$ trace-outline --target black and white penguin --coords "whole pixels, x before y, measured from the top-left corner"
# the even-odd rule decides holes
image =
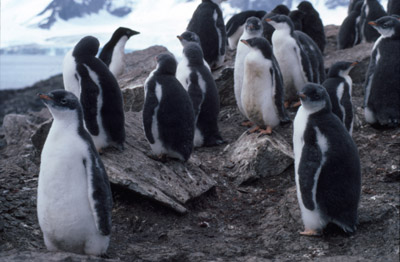
[[[334,223],[350,234],[356,230],[358,205],[361,191],[361,182],[360,161],[357,148],[353,140],[339,119],[332,112],[329,96],[325,88],[319,85],[310,83],[305,86],[299,94],[302,105],[298,110],[294,122],[293,145],[295,160],[295,179],[299,204],[305,229],[301,235],[319,235],[328,223]]]
[[[348,7],[348,15],[353,11],[357,3],[361,2],[362,3],[365,1],[363,0],[350,0]]]
[[[251,49],[247,44],[239,43],[236,53],[234,68],[234,91],[235,97],[239,111],[245,116],[242,105],[241,100],[241,92],[243,84],[244,75],[245,59],[247,55]],[[248,39],[256,37],[261,37],[263,32],[262,24],[260,19],[256,17],[251,17],[246,20],[245,30],[240,39]]]
[[[281,5],[283,4],[279,5],[278,5],[272,10],[268,13],[264,15],[264,17],[260,20],[262,20],[263,30],[263,36],[268,40],[270,44],[272,44],[271,37],[272,39],[272,35],[275,29],[269,24],[264,20],[266,19],[279,14],[280,15],[289,15],[290,11],[290,9],[285,5]]]
[[[387,4],[387,14],[390,15],[399,15],[400,17],[400,1],[396,0],[389,0]]]
[[[294,10],[290,12],[288,16],[292,21],[294,25],[294,30],[302,31],[302,19],[304,18],[305,14],[305,13],[299,10]]]
[[[187,92],[175,77],[177,65],[175,58],[170,54],[161,54],[157,56],[157,66],[155,70],[151,72],[145,83],[145,99],[143,111],[143,124],[146,137],[154,154],[162,161],[166,157],[176,158],[186,162],[192,154],[195,124],[195,120],[192,102]]]
[[[101,159],[97,152],[90,135],[84,128],[82,107],[76,96],[70,92],[63,90],[56,90],[46,94],[38,95],[48,108],[53,116],[53,122],[45,142],[41,156],[40,172],[38,180],[37,213],[40,227],[43,233],[45,245],[49,251],[64,251],[92,255],[101,255],[106,253],[109,243],[111,231],[112,196],[108,177]]]
[[[245,59],[243,85],[241,93],[241,101],[244,113],[248,120],[257,125],[249,132],[251,133],[263,129],[260,133],[265,134],[271,134],[273,128],[282,122],[287,124],[290,120],[284,107],[284,97],[283,82],[278,63],[273,55],[272,48],[266,39],[262,37],[257,37],[246,40],[242,38],[241,42],[246,45],[249,46],[250,50]]]
[[[94,37],[88,36],[81,39],[71,51],[64,57],[63,76],[65,89],[72,92],[79,98],[83,108],[85,126],[91,135],[97,149],[100,150],[109,146],[113,146],[122,150],[125,139],[125,135],[123,103],[122,95],[117,80],[105,64],[99,59],[94,56],[98,53],[99,41]]]
[[[113,34],[111,38],[104,46],[102,50],[99,55],[99,59],[103,61],[109,68],[116,78],[124,72],[125,68],[125,63],[124,59],[125,55],[125,51],[124,51],[126,43],[131,36],[139,34],[139,32],[123,27],[119,27]]]
[[[339,117],[339,118],[343,123],[348,131],[352,135],[353,128],[354,116],[352,100],[352,80],[350,76],[349,77],[349,72],[356,66],[358,62],[338,62],[333,64],[329,70],[327,78],[322,84],[326,89],[329,95],[331,101],[332,107],[332,112]]]
[[[177,36],[183,47],[184,47],[189,43],[196,43],[201,46],[200,38],[199,37],[196,33],[188,31],[186,31],[180,35]],[[185,73],[182,75],[180,75],[181,72],[185,72],[185,69],[179,67],[185,67],[187,65],[184,63],[178,63],[177,71],[177,75],[176,76],[179,81],[182,82],[182,80],[186,78],[186,73]],[[203,55],[204,65],[211,70],[208,64],[204,59],[204,57]]]
[[[250,17],[258,17],[260,20],[266,13],[267,12],[261,10],[257,11],[258,10],[248,10],[241,12],[232,16],[228,21],[226,24],[226,30],[228,42],[228,44],[231,50],[235,50],[237,47],[240,38],[244,31],[246,20]]]
[[[176,72],[177,78],[188,93],[191,99],[193,106],[195,121],[194,147],[219,145],[224,143],[219,131],[218,124],[218,116],[220,108],[218,91],[210,69],[206,64],[203,58],[203,53],[199,44],[194,42],[190,42],[185,44],[183,51],[183,57]]]
[[[285,87],[285,100],[288,106],[292,102],[297,100],[297,93],[307,82],[322,83],[325,79],[325,74],[323,58],[322,54],[318,47],[312,39],[304,33],[300,31],[294,31],[294,27],[292,22],[288,16],[282,15],[277,15],[271,18],[265,20],[275,28],[275,30],[272,36],[273,50],[275,56],[279,64],[283,76],[283,80]]]
[[[400,121],[400,21],[392,16],[385,16],[368,24],[372,26],[382,35],[375,43],[372,52],[365,82],[365,90],[364,111],[366,121],[371,124],[378,124],[384,126],[395,127],[399,125]]]
[[[343,49],[350,48],[360,43],[362,38],[359,26],[358,25],[360,19],[361,9],[364,1],[358,1],[354,6],[352,10],[349,14],[344,20],[340,26],[337,38],[337,45],[338,49]]]
[[[372,26],[368,24],[368,22],[377,20],[381,17],[386,16],[386,13],[383,7],[378,0],[364,0],[363,5],[361,10],[361,14],[359,22],[360,31],[362,35],[362,41],[365,42],[373,42],[378,39],[380,35]]]
[[[296,7],[305,14],[302,20],[302,31],[306,34],[311,37],[320,49],[323,54],[325,47],[326,43],[326,39],[323,24],[318,12],[314,8],[310,2],[306,1],[303,1]]]
[[[227,42],[225,26],[222,11],[220,5],[224,0],[202,0],[202,2],[194,12],[192,17],[187,27],[187,30],[196,33],[200,37],[202,50],[204,54],[204,58],[207,62],[212,70],[221,66],[224,61],[226,49],[226,42]]]

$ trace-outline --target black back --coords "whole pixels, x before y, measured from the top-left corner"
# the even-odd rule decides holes
[[[225,55],[226,42],[227,40],[225,26],[223,18],[222,12],[218,5],[209,0],[202,0],[202,3],[198,6],[193,15],[187,27],[187,30],[196,33],[200,38],[201,42],[201,46],[204,54],[204,58],[210,66],[211,68],[215,67],[217,62],[220,55]],[[215,11],[217,14],[217,20],[215,23],[213,16]],[[217,27],[220,33],[215,29],[215,25]]]
[[[317,45],[323,54],[326,43],[326,38],[325,36],[323,24],[318,12],[314,9],[311,3],[307,1],[302,1],[298,6],[297,8],[305,14],[302,20],[302,31],[311,37]]]
[[[400,1],[396,0],[389,0],[387,6],[387,14],[390,15],[399,15],[400,17]]]
[[[111,38],[104,46],[102,50],[99,55],[99,59],[101,60],[108,66],[110,65],[112,58],[113,51],[115,46],[118,42],[123,36],[127,36],[129,38],[128,39],[133,35],[139,34],[139,32],[137,32],[128,28],[120,27],[113,33],[113,34]]]
[[[386,13],[378,0],[366,0],[366,3],[363,4],[360,19],[360,24],[363,36],[367,42],[373,42],[377,39],[378,39],[380,35],[372,26],[368,24],[368,22],[377,20],[381,17],[386,16]],[[368,15],[366,12],[367,8],[369,10]]]
[[[106,65],[102,61],[95,57],[93,42],[96,44],[98,50],[99,43],[96,38],[89,36],[82,39],[74,48],[73,53],[77,66],[77,71],[80,77],[81,93],[80,99],[83,109],[84,119],[89,132],[95,136],[99,134],[99,127],[97,121],[97,98],[100,93],[101,88],[103,104],[100,112],[103,126],[107,135],[110,140],[118,145],[122,145],[125,140],[124,116],[122,95],[117,81]],[[97,75],[100,86],[91,78],[87,66]],[[93,52],[85,53],[85,49],[89,43],[93,44],[87,48]]]
[[[341,49],[350,48],[360,43],[362,39],[361,38],[360,29],[357,25],[357,18],[360,17],[361,12],[361,8],[363,4],[363,2],[361,1],[357,1],[352,10],[342,23],[339,29],[338,35],[337,38],[338,45],[338,49]]]
[[[322,164],[318,181],[316,195],[316,200],[321,212],[335,222],[339,222],[348,231],[354,231],[357,223],[357,211],[361,190],[361,179],[360,162],[357,148],[353,140],[337,116],[332,113],[329,96],[326,91],[321,85],[309,84],[303,88],[302,93],[306,95],[309,101],[321,101],[325,100],[326,106],[322,109],[310,115],[304,133],[304,146],[302,152],[298,170],[301,194],[304,205],[310,210],[314,210],[315,208],[312,198],[312,190],[314,183],[315,175]],[[316,128],[327,140],[328,151],[323,155],[321,149],[318,144],[318,134]],[[302,103],[305,103],[302,98]]]
[[[186,91],[175,77],[177,64],[175,58],[169,54],[162,54],[157,57],[158,68],[146,82],[145,88],[147,89],[143,111],[143,121],[145,133],[147,138],[152,145],[155,141],[151,130],[153,118],[156,107],[158,107],[158,112],[157,116],[159,136],[165,148],[179,152],[185,160],[189,159],[193,148],[194,128],[194,115],[192,103],[189,96]],[[158,101],[156,94],[156,86],[161,85],[162,95],[161,101]]]
[[[292,21],[294,25],[294,29],[300,31],[302,31],[302,21],[305,15],[305,13],[299,10],[294,10],[290,12],[288,16],[289,16]]]
[[[226,31],[227,37],[229,37],[233,35],[237,30],[240,26],[244,25],[247,19],[248,18],[253,16],[261,19],[266,13],[265,11],[259,10],[261,11],[253,10],[247,10],[242,12],[241,12],[232,16],[228,21],[226,24]]]

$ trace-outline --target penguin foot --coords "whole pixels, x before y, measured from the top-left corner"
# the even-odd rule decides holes
[[[260,127],[259,126],[255,126],[255,127],[249,130],[248,131],[249,135],[250,134],[254,133],[260,129]]]
[[[241,127],[242,126],[250,127],[253,126],[253,123],[250,121],[245,121],[241,123]]]
[[[163,162],[161,163],[166,163],[167,161],[167,156],[166,154],[156,155],[149,154],[148,157],[156,161]]]
[[[260,135],[271,135],[272,133],[272,127],[268,126],[267,127],[266,129],[261,129],[260,127]]]
[[[305,236],[321,236],[321,232],[316,230],[306,230],[308,229],[305,230],[301,232],[300,231],[300,235]]]

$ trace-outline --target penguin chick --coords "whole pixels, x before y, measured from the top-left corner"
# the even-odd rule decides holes
[[[37,212],[40,227],[43,233],[45,245],[49,251],[64,251],[98,256],[105,254],[109,244],[111,229],[112,196],[109,181],[105,169],[89,134],[84,128],[82,108],[77,97],[70,92],[62,90],[56,90],[46,94],[38,95],[50,111],[53,117],[53,122],[45,142],[41,156],[40,172],[38,181]]]
[[[378,0],[364,0],[361,11],[360,19],[358,21],[358,25],[360,28],[363,43],[364,42],[373,42],[379,38],[379,34],[372,26],[368,24],[368,22],[377,20],[381,17],[386,16],[386,13],[382,6]]]
[[[369,25],[373,26],[381,35],[379,39],[375,42],[372,52],[364,86],[365,86],[364,112],[366,121],[371,124],[377,124],[382,126],[397,127],[400,122],[400,76],[399,72],[400,66],[400,20],[390,16],[386,16],[374,21],[369,22]]]
[[[145,99],[143,111],[143,124],[146,137],[154,154],[162,159],[166,156],[179,159],[183,161],[187,161],[192,153],[193,145],[195,120],[194,115],[193,106],[189,96],[186,91],[175,77],[177,65],[175,58],[169,54],[162,54],[157,57],[157,66],[155,70],[151,72],[145,83]]]
[[[109,68],[110,70],[116,78],[124,72],[125,68],[125,60],[124,62],[125,53],[124,51],[126,43],[131,36],[139,34],[139,32],[123,27],[119,27],[113,34],[111,38],[104,46],[102,50],[99,55],[99,59],[103,61]]]
[[[274,27],[265,21],[265,19],[272,17],[276,15],[289,15],[290,11],[288,7],[285,5],[277,5],[275,8],[268,13],[264,15],[264,17],[260,20],[262,20],[263,30],[263,36],[268,40],[270,44],[272,44],[272,40],[271,40],[273,32],[275,31]]]
[[[211,72],[203,58],[203,53],[201,49],[201,46],[194,42],[189,42],[185,44],[183,51],[183,58],[178,67],[176,75],[180,76],[178,79],[189,95],[193,105],[195,120],[194,147],[209,146],[213,146],[223,144],[224,142],[220,134],[218,126],[218,116],[220,108],[219,101],[219,97],[215,82],[211,73]]]
[[[295,177],[298,200],[305,229],[301,235],[320,235],[327,224],[332,223],[336,224],[346,232],[351,233],[356,231],[358,206],[361,192],[361,184],[360,161],[357,148],[348,132],[340,121],[332,112],[329,96],[325,88],[319,85],[310,83],[306,85],[299,94],[302,105],[298,110],[294,122],[293,142],[295,161]]]
[[[329,70],[327,78],[322,84],[326,89],[329,95],[331,101],[332,107],[332,111],[342,122],[352,136],[354,117],[352,98],[352,80],[350,76],[349,77],[349,72],[356,66],[358,62],[338,62],[333,64]]]
[[[249,132],[253,132],[265,127],[260,133],[267,134],[272,134],[272,128],[277,126],[281,121],[286,123],[290,121],[284,108],[283,98],[284,96],[282,78],[278,64],[272,52],[272,48],[266,39],[261,37],[258,37],[245,40],[243,39],[240,41],[251,48],[245,59],[243,86],[241,94],[241,102],[245,115],[251,122],[256,124],[256,127]]]
[[[352,10],[342,23],[339,29],[339,31],[337,37],[338,49],[341,49],[350,48],[360,43],[362,38],[361,34],[360,29],[357,25],[358,22],[357,22],[360,18],[361,10],[363,3],[362,1],[356,3]]]

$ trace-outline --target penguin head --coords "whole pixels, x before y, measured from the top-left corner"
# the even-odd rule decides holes
[[[190,31],[186,31],[180,35],[177,36],[177,37],[180,41],[183,47],[185,47],[186,44],[190,42],[194,42],[200,45],[201,44],[199,36],[195,33]]]
[[[75,57],[86,56],[96,56],[97,52],[98,52],[100,43],[99,43],[98,39],[92,36],[87,36],[83,38],[75,45],[72,55]]]
[[[297,7],[297,9],[303,11],[305,13],[315,13],[316,11],[311,3],[307,1],[302,1]]]
[[[300,98],[302,106],[307,110],[313,112],[311,113],[317,112],[324,109],[330,111],[331,111],[331,102],[328,94],[326,90],[323,86],[317,84],[311,83],[307,83],[303,88],[298,94]]]
[[[363,1],[358,1],[360,2],[357,2],[354,6],[352,10],[352,12],[356,12],[354,13],[359,14],[361,13],[361,11],[363,5]]]
[[[390,37],[395,36],[399,39],[400,33],[400,21],[394,17],[392,16],[384,16],[375,21],[371,21],[367,23],[375,28],[383,37]]]
[[[254,17],[251,17],[247,18],[245,28],[246,32],[250,34],[255,34],[262,31],[262,24],[260,19],[256,17],[252,16]]]
[[[49,93],[45,94],[37,94],[42,101],[49,109],[51,113],[55,119],[60,119],[71,118],[71,116],[76,116],[76,114],[80,115],[82,112],[81,105],[77,97],[72,93],[68,91],[60,89],[61,90],[54,90]]]
[[[246,40],[242,39],[241,42],[249,47],[254,50],[258,50],[261,52],[265,59],[267,59],[271,60],[273,53],[272,48],[268,41],[263,37],[257,37],[249,39]]]
[[[358,64],[357,60],[356,62],[349,62],[339,61],[341,62],[337,62],[331,66],[328,73],[328,77],[343,77],[349,74],[349,72]]]
[[[188,42],[184,48],[183,51],[184,56],[188,59],[189,65],[203,65],[204,63],[203,54],[202,49],[200,45],[194,42]]]
[[[290,11],[290,10],[286,5],[280,4],[281,5],[277,5],[271,12],[277,14],[285,15],[289,15]]]
[[[293,32],[294,28],[294,24],[293,23],[289,17],[285,15],[274,15],[274,16],[266,18],[265,21],[271,25],[277,30],[285,30],[291,32]]]
[[[112,38],[120,39],[121,37],[125,36],[129,39],[131,36],[136,35],[141,33],[136,31],[135,31],[128,28],[123,27],[119,27],[113,34]]]
[[[177,62],[173,55],[168,53],[164,53],[159,55],[156,57],[157,63],[156,73],[161,74],[175,75],[177,67]]]

